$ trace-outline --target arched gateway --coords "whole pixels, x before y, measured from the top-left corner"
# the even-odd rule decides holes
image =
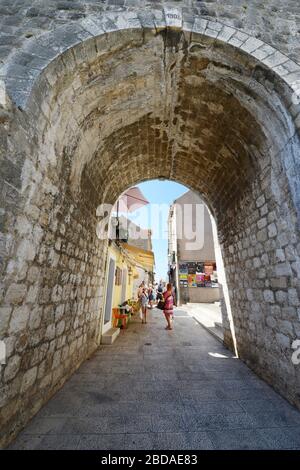
[[[10,54],[3,68],[0,97],[1,147],[1,286],[0,333],[6,344],[7,360],[1,374],[1,443],[7,442],[98,346],[102,322],[106,243],[96,237],[96,209],[101,202],[112,203],[127,188],[143,180],[161,178],[177,181],[200,193],[216,218],[225,266],[239,356],[294,404],[300,405],[300,366],[292,362],[293,342],[300,334],[300,217],[299,110],[297,88],[300,78],[300,67],[286,55],[245,32],[209,18],[167,7],[163,9],[113,12],[91,15],[43,34],[34,35]],[[226,331],[226,342],[231,345],[230,331]]]

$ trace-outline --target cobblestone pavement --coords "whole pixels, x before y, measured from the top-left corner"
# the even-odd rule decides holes
[[[166,331],[161,311],[153,310],[146,325],[133,321],[127,330],[123,331],[113,346],[103,346],[89,361],[85,362],[65,385],[34,418],[9,448],[14,449],[241,449],[300,449],[300,413],[257,377],[184,311],[177,308],[173,331]]]

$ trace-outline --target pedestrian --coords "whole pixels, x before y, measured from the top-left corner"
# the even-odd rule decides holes
[[[144,280],[139,286],[137,294],[138,300],[138,310],[140,318],[143,318],[142,309],[142,304],[141,299],[144,287]]]
[[[145,288],[144,287],[142,292],[141,299],[142,319],[142,323],[147,323],[147,312],[148,296]]]
[[[172,330],[173,310],[173,306],[174,308],[175,301],[173,293],[172,284],[168,282],[166,289],[167,290],[163,293],[164,303],[164,313],[167,323],[166,329],[168,330]]]
[[[161,279],[160,282],[157,288],[157,301],[162,300],[163,296],[163,284]]]
[[[151,310],[153,307],[153,303],[155,299],[154,298],[154,291],[152,286],[151,284],[149,285],[148,294],[149,306]]]

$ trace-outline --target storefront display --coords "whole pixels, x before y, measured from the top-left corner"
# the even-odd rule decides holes
[[[205,274],[201,272],[197,272],[199,273],[196,273],[196,281],[197,287],[205,287],[205,282],[204,284],[205,278]]]
[[[207,261],[203,262],[183,262],[179,264],[179,283],[181,287],[218,287],[218,283],[216,267],[216,263],[213,261]]]
[[[196,280],[196,274],[188,274],[188,287],[197,287]]]

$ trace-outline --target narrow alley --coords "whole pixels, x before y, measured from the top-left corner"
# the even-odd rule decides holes
[[[263,382],[206,330],[186,310],[175,308],[174,330],[165,331],[165,322],[161,311],[154,309],[149,315],[148,324],[142,324],[135,316],[126,330],[122,330],[116,342],[110,346],[101,346],[91,359],[85,362],[58,393],[44,406],[10,446],[10,449],[226,449],[300,449],[300,413]]]

